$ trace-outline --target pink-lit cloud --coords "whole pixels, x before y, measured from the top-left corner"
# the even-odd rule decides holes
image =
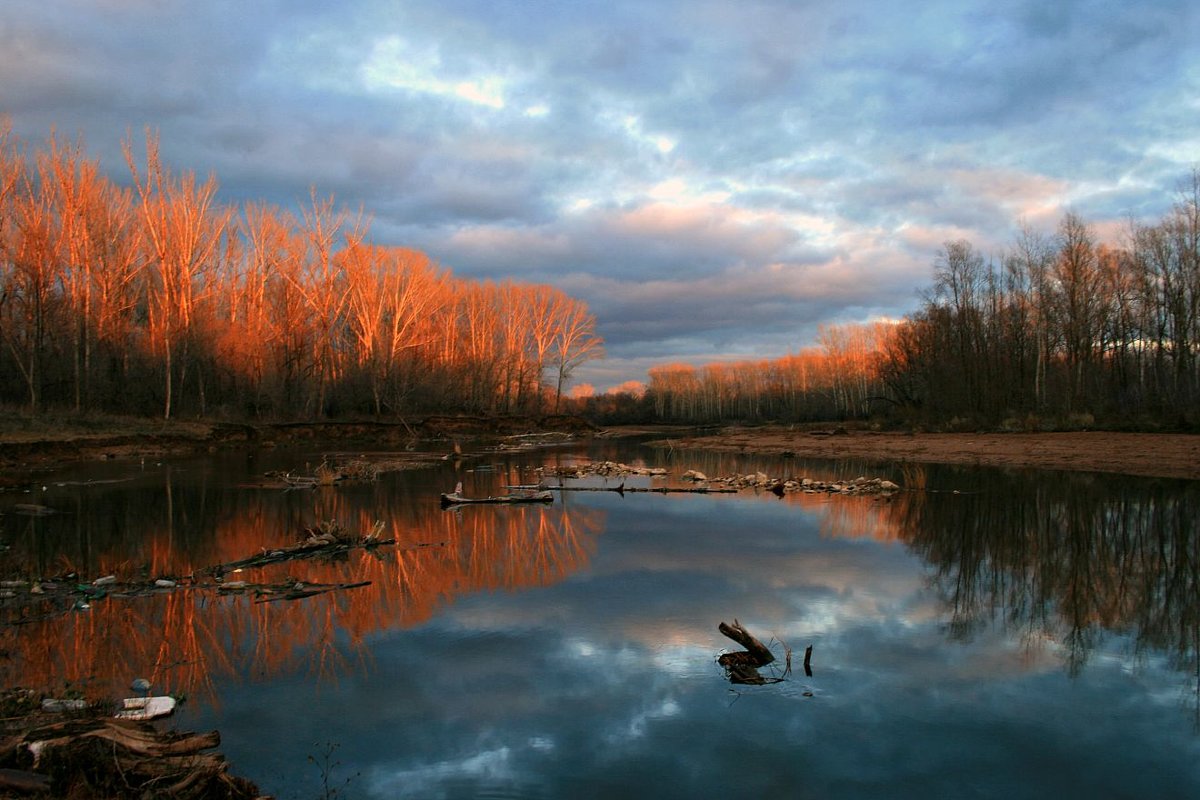
[[[377,240],[419,248],[458,275],[549,282],[580,295],[598,315],[610,359],[580,367],[575,378],[602,387],[640,379],[654,361],[780,355],[813,342],[818,323],[901,315],[915,307],[939,247],[963,237],[992,257],[1011,244],[1021,223],[1050,236],[1067,208],[1082,214],[1100,238],[1120,237],[1127,218],[1154,219],[1169,209],[1176,184],[1194,165],[1200,10],[1182,0],[1120,6],[1093,2],[1021,7],[943,0],[913,6],[866,0],[789,4],[767,0],[606,4],[583,13],[571,4],[544,4],[532,15],[527,4],[349,1],[336,7],[271,0],[251,6],[224,0],[201,4],[144,2],[38,3],[16,0],[0,7],[0,109],[26,141],[40,142],[52,129],[80,136],[105,170],[125,181],[119,141],[148,125],[161,132],[163,156],[174,168],[217,173],[223,198],[298,206],[313,186],[370,215]]]

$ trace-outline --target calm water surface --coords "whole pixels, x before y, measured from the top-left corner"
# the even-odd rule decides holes
[[[324,776],[350,798],[783,797],[1200,797],[1200,483],[1022,471],[882,468],[646,449],[608,444],[484,458],[384,476],[374,483],[304,491],[255,488],[264,472],[319,463],[320,451],[282,451],[83,466],[39,477],[31,492],[0,492],[5,566],[34,575],[178,575],[292,543],[301,529],[327,519],[364,532],[378,519],[397,545],[331,562],[297,561],[237,575],[248,581],[371,582],[368,586],[286,603],[198,590],[95,601],[90,608],[30,621],[30,610],[5,606],[0,658],[4,686],[80,684],[118,696],[135,676],[151,677],[159,691],[187,694],[173,724],[187,730],[219,729],[233,769],[281,798],[318,798]],[[439,508],[438,495],[461,480],[470,496],[537,481],[536,466],[587,457],[725,474],[753,471],[820,478],[877,475],[920,489],[884,499],[815,496],[558,493],[552,506]],[[766,686],[732,686],[714,659],[737,646],[717,633],[717,623],[736,618],[782,656],[795,650],[794,671],[763,670],[785,680]],[[16,515],[15,504],[34,502],[62,511],[46,518]],[[800,653],[812,645],[812,676],[804,675]]]

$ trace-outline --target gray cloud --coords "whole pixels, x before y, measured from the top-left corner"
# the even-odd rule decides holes
[[[930,2],[915,6],[871,0],[798,4],[773,0],[606,4],[602,9],[552,2],[438,2],[271,3],[14,0],[0,9],[0,106],[21,136],[36,144],[54,127],[66,136],[84,135],[88,149],[118,180],[125,180],[119,142],[149,126],[161,133],[163,157],[175,168],[217,173],[225,198],[296,206],[313,187],[371,215],[377,240],[421,248],[458,274],[554,282],[579,294],[600,316],[615,362],[579,370],[614,378],[614,364],[642,365],[650,353],[699,359],[809,345],[817,323],[910,311],[941,241],[965,236],[989,253],[1005,245],[1021,217],[1049,224],[1068,206],[1099,222],[1162,214],[1177,183],[1195,162],[1194,102],[1200,87],[1196,41],[1200,19],[1192,3],[1167,1],[1125,7],[1087,0],[1067,4]]]

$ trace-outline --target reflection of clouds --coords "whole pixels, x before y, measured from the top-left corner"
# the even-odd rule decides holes
[[[314,773],[298,764],[319,740],[340,743],[338,775],[362,774],[346,791],[352,796],[699,797],[779,796],[887,797],[986,796],[1193,796],[1200,781],[1200,739],[1191,732],[1186,679],[1166,658],[1114,633],[1100,639],[1078,679],[1071,680],[1056,626],[1008,627],[1012,605],[997,605],[997,616],[955,628],[936,579],[946,578],[911,551],[918,531],[947,533],[941,544],[970,568],[963,523],[1021,506],[1029,488],[986,474],[992,492],[929,500],[955,513],[934,526],[903,521],[914,507],[834,498],[812,503],[763,496],[669,497],[578,493],[542,511],[444,514],[421,497],[445,486],[445,474],[407,476],[393,495],[380,485],[311,496],[287,495],[281,512],[257,494],[250,507],[255,526],[216,520],[222,541],[205,544],[243,554],[251,542],[271,541],[309,515],[368,521],[384,509],[406,543],[446,539],[454,547],[416,550],[370,574],[397,592],[365,602],[369,615],[329,602],[253,605],[245,598],[226,604],[252,608],[258,627],[247,630],[245,614],[234,645],[278,652],[286,670],[270,673],[271,658],[216,675],[217,709],[198,701],[183,708],[186,727],[222,730],[223,749],[237,769],[281,796],[310,797]],[[786,684],[730,690],[714,657],[735,647],[715,626],[736,616],[765,641],[775,635],[794,650],[794,673]],[[303,667],[318,658],[330,620],[358,627],[334,628],[334,641],[354,640],[368,667],[346,669],[336,682],[316,683]],[[762,462],[694,461],[711,475],[771,466]],[[1029,552],[981,532],[974,539],[1025,564]],[[99,604],[77,624],[99,625],[129,606]],[[481,491],[517,472],[471,473]],[[536,552],[563,556],[549,567],[529,565],[530,544]],[[803,677],[800,662],[807,644],[814,644],[814,677]],[[1078,483],[1056,480],[1073,499],[1087,499]],[[135,617],[139,627],[161,632],[153,615]],[[96,667],[90,652],[80,652],[80,669]],[[1193,519],[1185,505],[1172,518]],[[215,648],[234,661],[240,651]]]
[[[652,707],[638,712],[622,724],[602,735],[601,740],[608,746],[628,746],[631,739],[640,739],[646,737],[648,725],[655,721],[680,716],[681,708],[675,700],[667,698],[656,702]]]
[[[1161,658],[1147,658],[1133,676],[1119,640],[1095,656],[1081,680],[1068,679],[1059,648],[1033,634],[1014,638],[998,624],[979,626],[948,642],[944,610],[920,560],[893,538],[832,538],[821,520],[829,504],[807,507],[752,497],[671,499],[582,495],[572,497],[572,508],[592,509],[607,521],[592,558],[563,580],[524,591],[467,592],[421,627],[372,634],[375,672],[315,698],[305,712],[344,747],[347,769],[361,770],[367,797],[534,796],[553,797],[794,795],[798,786],[818,797],[955,797],[974,786],[983,796],[1036,797],[1047,793],[1185,796],[1197,784],[1197,742],[1187,737],[1185,715],[1165,713],[1174,684]],[[814,677],[732,692],[713,662],[717,651],[734,647],[716,632],[716,622],[736,616],[762,636],[778,635],[799,654],[814,643]],[[285,738],[273,745],[283,751],[302,746]],[[236,739],[226,738],[228,753],[238,764]],[[370,707],[361,718],[343,711]]]
[[[465,780],[492,782],[511,782],[516,776],[512,763],[512,751],[508,746],[471,754],[456,759],[446,760],[395,770],[377,766],[366,777],[369,791],[376,796],[395,796],[414,795],[424,797],[446,796],[439,791],[446,782],[459,783]]]
[[[597,553],[578,588],[583,593],[573,612],[602,630],[617,630],[651,648],[666,642],[725,646],[715,629],[717,622],[736,616],[748,625],[761,619],[792,640],[862,619],[885,617],[927,618],[938,613],[933,600],[926,596],[918,561],[900,546],[880,547],[872,542],[830,540],[820,537],[821,511],[799,512],[794,506],[747,497],[686,498],[676,501],[660,498],[601,499],[607,515],[606,547]],[[627,589],[599,606],[588,599],[588,581],[600,589],[614,579]],[[761,589],[747,593],[747,586]]]

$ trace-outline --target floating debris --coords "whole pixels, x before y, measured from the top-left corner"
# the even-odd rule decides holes
[[[74,699],[44,698],[41,703],[41,710],[52,713],[59,713],[71,711],[80,711],[85,710],[88,706],[88,702],[83,699]]]
[[[590,462],[573,466],[540,466],[537,471],[546,476],[564,478],[579,478],[591,475],[608,476],[620,476],[635,475],[657,477],[665,477],[670,473],[666,468],[634,466],[610,461]]]
[[[126,698],[122,700],[122,709],[115,714],[113,718],[128,720],[149,720],[167,716],[173,713],[177,703],[175,697],[165,696]]]
[[[706,479],[709,484],[717,483],[740,489],[751,489],[771,491],[780,496],[797,492],[813,494],[820,493],[853,495],[862,494],[880,494],[887,495],[901,490],[900,486],[887,479],[859,477],[849,480],[825,481],[808,478],[778,478],[769,476],[761,472]]]
[[[150,722],[110,717],[111,704],[48,698],[40,701],[37,693],[24,689],[10,689],[0,695],[7,715],[0,722],[0,735],[4,740],[4,768],[0,770],[0,795],[7,797],[18,794],[63,797],[167,797],[199,800],[212,797],[246,800],[263,796],[254,783],[228,774],[228,764],[220,754],[208,751],[220,745],[220,735],[215,731],[203,734],[159,731]],[[130,698],[148,709],[162,698]],[[58,716],[63,709],[74,712],[65,719]]]
[[[552,487],[558,489],[577,491],[658,492],[664,493],[675,492],[708,493],[746,489],[769,490],[780,496],[791,493],[867,494],[886,495],[899,491],[901,487],[892,481],[880,478],[857,477],[851,480],[824,481],[807,478],[778,478],[759,472],[711,478],[701,471],[690,468],[680,475],[680,481],[705,486],[692,489],[629,488],[625,487]],[[605,476],[644,475],[654,477],[664,477],[669,475],[668,469],[656,467],[638,467],[606,461],[567,466],[542,466],[536,470],[544,477],[575,479],[596,475]]]
[[[509,504],[532,503],[553,503],[553,493],[547,490],[527,489],[513,491],[506,495],[472,498],[462,495],[462,485],[460,481],[456,486],[454,492],[441,494],[440,499],[441,505],[445,509],[463,505],[476,504]]]

